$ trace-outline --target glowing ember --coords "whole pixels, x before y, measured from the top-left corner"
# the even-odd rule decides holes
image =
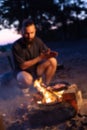
[[[38,91],[42,93],[43,97],[42,101],[39,101],[36,103],[40,104],[45,103],[49,104],[50,103],[54,103],[60,101],[61,101],[63,92],[65,91],[63,90],[59,92],[52,91],[51,89],[47,89],[47,88],[42,82],[42,78],[38,79],[40,80],[35,80],[34,85],[34,86]]]

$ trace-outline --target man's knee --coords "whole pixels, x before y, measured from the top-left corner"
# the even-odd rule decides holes
[[[17,80],[19,83],[20,84],[27,85],[31,85],[33,83],[33,79],[32,75],[27,72],[23,71],[22,71],[18,73],[17,76]]]
[[[58,63],[57,59],[53,57],[54,58],[50,58],[49,60],[50,64],[54,67],[52,68],[56,68]]]

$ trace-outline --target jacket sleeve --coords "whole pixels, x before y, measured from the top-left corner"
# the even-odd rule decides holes
[[[13,44],[12,48],[12,52],[15,64],[19,66],[25,61],[23,56],[21,52],[17,47],[18,46],[14,46]]]

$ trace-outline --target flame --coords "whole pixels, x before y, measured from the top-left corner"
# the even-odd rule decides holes
[[[53,93],[59,97],[57,98],[60,98],[61,99],[64,92],[64,90],[63,90],[56,92],[54,91]]]
[[[62,95],[64,91],[63,90],[59,92],[56,92],[48,90],[46,86],[45,85],[44,83],[43,85],[42,78],[38,79],[34,81],[34,86],[38,91],[42,93],[43,97],[43,100],[41,101],[36,102],[39,104],[44,103],[51,103],[58,102],[58,100],[62,98]]]

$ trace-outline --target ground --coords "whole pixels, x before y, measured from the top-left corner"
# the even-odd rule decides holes
[[[87,96],[87,60],[87,43],[86,45],[87,40],[79,40],[81,41],[63,42],[50,42],[46,44],[53,50],[57,51],[58,53],[58,58],[57,56],[58,64],[64,65],[63,66],[63,68],[58,68],[54,77],[52,81],[53,82],[58,82],[62,81],[67,82],[71,84],[77,84],[78,88],[82,91],[82,95],[86,100]],[[0,88],[0,114],[4,116],[5,118],[13,119],[14,114],[13,114],[15,109],[21,104],[25,103],[30,102],[29,97],[24,96],[22,90],[20,89],[16,80],[16,78],[14,78],[12,73],[13,71],[8,61],[7,54],[9,53],[4,53],[0,52]],[[5,83],[3,79],[3,74],[7,73],[6,72],[8,73],[9,71],[9,75],[7,75],[7,79],[5,79]],[[10,79],[12,80],[9,80]]]

